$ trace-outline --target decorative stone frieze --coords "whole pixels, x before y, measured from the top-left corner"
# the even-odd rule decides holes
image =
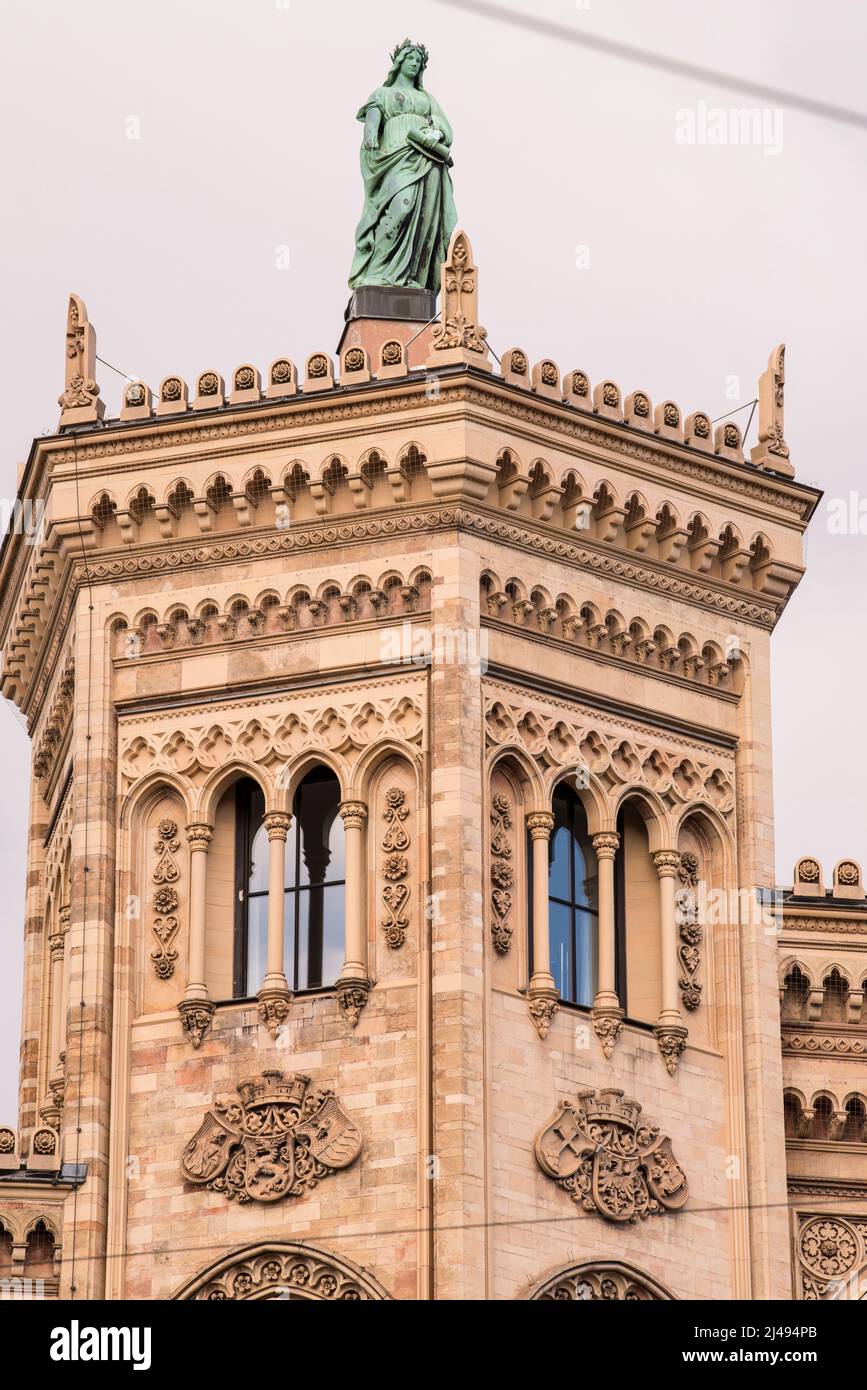
[[[696,1010],[701,1003],[702,987],[696,976],[702,961],[700,948],[703,938],[703,928],[699,920],[699,914],[697,894],[699,878],[699,861],[696,854],[688,851],[681,854],[677,872],[680,887],[676,896],[677,923],[680,940],[678,954],[683,973],[678,981],[683,1006],[690,1011]]]
[[[150,954],[155,973],[159,979],[168,979],[173,975],[178,953],[173,944],[179,929],[179,900],[176,885],[181,875],[176,857],[181,847],[177,823],[170,819],[163,819],[158,825],[155,845],[156,863],[151,877],[156,886],[151,899],[152,918],[151,927],[157,944]]]

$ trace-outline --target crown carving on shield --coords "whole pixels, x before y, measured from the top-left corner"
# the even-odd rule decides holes
[[[310,1081],[309,1077],[297,1074],[284,1075],[283,1071],[275,1070],[262,1071],[260,1076],[243,1080],[236,1087],[245,1108],[277,1103],[298,1105],[302,1103]]]
[[[615,1123],[636,1129],[642,1106],[638,1101],[624,1097],[624,1093],[621,1089],[607,1088],[596,1091],[590,1090],[579,1093],[585,1118],[588,1123],[599,1123],[606,1124]]]

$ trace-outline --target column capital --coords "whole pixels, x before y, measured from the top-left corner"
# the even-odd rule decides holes
[[[207,851],[213,836],[213,828],[210,824],[202,822],[188,825],[186,831],[188,842],[192,851]]]
[[[602,832],[593,836],[592,843],[598,859],[614,859],[620,844],[620,835],[615,832]]]
[[[65,944],[65,932],[61,929],[51,933],[48,938],[48,943],[52,962],[63,959]]]
[[[65,933],[70,928],[71,914],[71,907],[68,903],[61,906],[59,910],[58,927],[59,932]]]
[[[347,829],[361,829],[368,815],[367,807],[364,802],[357,801],[340,802],[339,813]]]
[[[263,822],[266,829],[269,840],[286,840],[291,826],[292,818],[291,814],[278,811],[272,811],[265,814]]]
[[[653,856],[653,862],[660,878],[675,877],[680,865],[680,857],[677,852],[669,850],[656,852]]]
[[[554,826],[554,818],[552,813],[545,811],[543,812],[532,812],[527,815],[526,820],[527,828],[533,840],[541,839],[549,840]]]

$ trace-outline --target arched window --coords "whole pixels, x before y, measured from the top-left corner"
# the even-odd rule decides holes
[[[845,1109],[847,1117],[841,1138],[847,1142],[858,1143],[867,1141],[867,1112],[864,1100],[859,1097],[854,1097],[846,1102]]]
[[[645,822],[635,803],[627,802],[621,809],[616,823],[621,844],[615,861],[615,902],[617,957],[617,992],[621,1006],[631,1020],[656,1024],[662,1005],[662,966],[660,942],[659,881],[651,853]]]
[[[784,1130],[786,1138],[799,1138],[801,1129],[803,1110],[800,1099],[794,1093],[788,1092],[784,1094]]]
[[[811,1129],[810,1138],[820,1140],[826,1140],[830,1138],[834,1107],[832,1100],[826,1096],[820,1096],[814,1102],[814,1116]]]
[[[597,859],[588,832],[586,814],[579,798],[571,788],[562,784],[555,793],[552,806],[554,825],[549,844],[549,918],[551,970],[562,1000],[585,1006],[592,1005],[597,989],[598,973],[598,892]]]
[[[781,1008],[781,1015],[784,1020],[791,1021],[805,1021],[807,1016],[807,1002],[810,989],[809,981],[797,965],[794,965],[786,976],[784,983],[784,993]]]
[[[823,981],[824,993],[821,1017],[823,1021],[841,1023],[846,1021],[849,988],[847,982],[836,968],[832,968],[828,975]]]
[[[339,815],[340,785],[333,773],[321,768],[310,772],[300,783],[293,802],[291,825],[286,846],[284,892],[284,970],[291,991],[317,990],[337,980],[344,959],[344,825]],[[269,848],[263,792],[252,779],[243,779],[236,788],[236,899],[234,997],[248,997],[259,989],[266,972],[267,948]]]

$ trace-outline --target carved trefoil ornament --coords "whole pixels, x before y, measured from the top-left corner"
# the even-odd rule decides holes
[[[682,971],[679,981],[680,994],[684,1009],[695,1011],[701,1003],[702,986],[696,977],[702,960],[700,948],[703,938],[703,929],[699,921],[698,889],[699,871],[699,857],[690,850],[681,854],[678,872],[679,888],[676,895],[676,911],[680,943],[678,947],[678,956]]]
[[[150,954],[156,975],[161,979],[168,979],[173,975],[178,953],[173,944],[179,929],[178,907],[179,901],[176,884],[181,874],[175,857],[180,849],[177,824],[174,820],[167,818],[159,821],[155,846],[156,862],[152,877],[155,888],[151,904],[153,913],[152,928],[157,944]]]
[[[239,1100],[217,1101],[183,1151],[180,1168],[186,1181],[224,1194],[229,1201],[271,1203],[286,1197],[301,1197],[334,1172],[349,1167],[361,1153],[362,1137],[358,1128],[331,1089],[308,1091],[310,1077],[271,1070],[237,1084]]]
[[[641,1103],[624,1096],[622,1089],[579,1090],[574,1101],[563,1100],[547,1126],[539,1133],[534,1147],[539,1167],[585,1209],[617,1222],[635,1222],[650,1215],[679,1210],[688,1201],[688,1181],[675,1157],[670,1139],[660,1134],[659,1128],[640,1121]]]
[[[496,951],[501,954],[507,953],[511,947],[513,927],[511,921],[513,902],[514,869],[511,862],[512,848],[509,835],[512,825],[511,807],[507,797],[501,793],[493,796],[491,814],[492,832],[490,845],[491,857],[490,873],[491,881],[492,939]]]
[[[381,844],[384,855],[382,866],[383,884],[382,897],[386,912],[382,925],[388,947],[398,949],[404,945],[409,924],[408,907],[411,890],[408,883],[409,863],[407,855],[410,845],[410,838],[405,823],[409,814],[405,793],[401,788],[393,787],[386,791],[384,816],[387,828]]]

